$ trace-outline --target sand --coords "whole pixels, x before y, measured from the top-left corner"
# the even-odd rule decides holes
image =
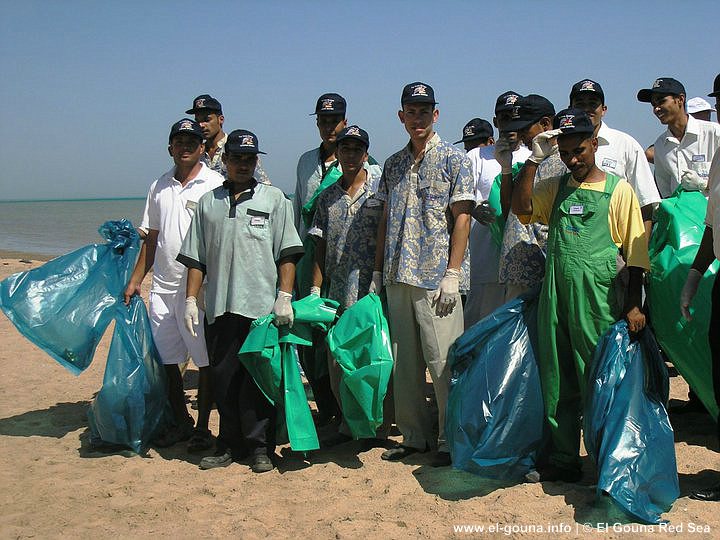
[[[259,475],[253,474],[245,462],[209,471],[198,470],[200,456],[187,453],[182,444],[166,450],[150,449],[145,458],[128,451],[107,455],[89,450],[86,409],[101,385],[110,332],[105,337],[90,368],[77,378],[21,336],[5,316],[0,314],[0,364],[5,367],[0,385],[0,538],[144,538],[162,536],[173,538],[449,538],[473,537],[534,538],[656,538],[660,536],[720,538],[720,503],[704,503],[687,498],[692,491],[720,481],[720,459],[710,416],[699,414],[673,416],[681,496],[666,517],[671,524],[660,531],[636,524],[612,525],[619,520],[595,504],[593,465],[585,458],[585,478],[581,484],[548,483],[505,486],[450,468],[432,469],[428,453],[400,464],[380,460],[381,449],[360,452],[356,441],[311,454],[308,459],[279,447],[277,470]],[[0,260],[0,279],[42,263],[21,263],[14,255]],[[671,398],[685,399],[688,389],[680,377],[671,377]],[[187,373],[188,393],[194,400],[196,374],[193,367]],[[213,411],[210,428],[217,434],[217,414]],[[455,528],[476,525],[475,533]],[[587,528],[587,523],[601,523],[601,528]]]

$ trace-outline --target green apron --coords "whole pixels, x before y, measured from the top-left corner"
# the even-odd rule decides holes
[[[538,317],[539,351],[539,365],[546,416],[551,436],[550,463],[563,468],[579,468],[580,424],[581,404],[585,394],[586,380],[586,365],[591,362],[598,340],[620,316],[622,307],[618,306],[616,286],[618,248],[611,238],[608,222],[609,202],[619,178],[606,173],[605,190],[601,192],[567,186],[571,174],[566,174],[561,180],[550,218],[545,277],[540,297]]]

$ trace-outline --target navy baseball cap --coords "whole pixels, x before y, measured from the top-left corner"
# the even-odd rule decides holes
[[[309,114],[311,115],[340,115],[345,116],[347,104],[345,99],[337,93],[327,93],[320,96],[317,101],[314,113]]]
[[[488,121],[478,118],[473,118],[464,126],[462,134],[463,136],[461,140],[457,141],[453,144],[479,139],[486,139],[494,135],[493,127]]]
[[[653,94],[674,95],[686,94],[683,84],[672,78],[657,78],[650,89],[641,89],[637,95],[637,99],[641,102],[650,103]]]
[[[249,131],[240,129],[232,131],[228,136],[224,148],[224,152],[228,154],[241,154],[245,153],[254,154],[264,154],[266,153],[258,150],[258,140],[255,134]]]
[[[337,145],[342,141],[348,139],[353,139],[357,140],[361,142],[365,145],[366,149],[369,148],[369,137],[368,133],[357,125],[351,125],[344,129],[337,135],[336,140]]]
[[[503,111],[510,110],[517,106],[518,100],[522,97],[519,93],[512,91],[507,91],[502,94],[497,98],[495,106],[495,112],[496,114]]]
[[[574,84],[572,87],[569,98],[570,103],[572,103],[573,98],[579,94],[592,93],[598,96],[603,104],[605,103],[605,99],[603,90],[600,84],[589,79],[585,79]]]
[[[709,96],[707,97],[720,97],[720,74],[715,77],[713,87],[713,91],[707,95]]]
[[[519,98],[516,105],[513,109],[513,117],[505,128],[506,131],[516,132],[525,128],[537,122],[544,117],[549,117],[551,118],[555,116],[555,110],[553,104],[543,96],[531,94],[530,95]]]
[[[195,114],[202,110],[208,110],[218,112],[216,113],[222,114],[222,107],[219,101],[211,96],[207,94],[202,95],[198,96],[193,100],[193,107],[185,112],[188,114]]]
[[[187,118],[184,118],[172,125],[169,137],[169,143],[177,134],[187,133],[198,137],[202,143],[204,140],[204,134],[199,123]]]
[[[416,82],[408,84],[404,87],[401,98],[401,104],[418,103],[426,103],[434,105],[437,104],[434,97],[434,90],[430,85],[420,82]]]
[[[566,135],[582,133],[594,133],[594,127],[588,115],[582,110],[575,108],[568,108],[559,112],[553,119],[553,129],[560,129],[562,135]]]

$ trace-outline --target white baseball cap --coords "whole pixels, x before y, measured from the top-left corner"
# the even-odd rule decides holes
[[[700,97],[693,97],[687,101],[687,110],[688,114],[691,114],[704,111],[715,111],[715,109],[711,106],[709,102]]]

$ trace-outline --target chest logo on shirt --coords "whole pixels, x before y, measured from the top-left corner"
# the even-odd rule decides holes
[[[616,168],[617,164],[617,160],[616,160],[609,158],[603,158],[601,165],[601,167],[606,167],[610,168],[614,170]]]
[[[706,161],[706,157],[704,154],[701,154],[697,155],[692,155],[692,161],[695,162],[702,162]]]
[[[571,205],[569,209],[569,214],[572,215],[582,215],[584,212],[584,206],[582,205]]]

